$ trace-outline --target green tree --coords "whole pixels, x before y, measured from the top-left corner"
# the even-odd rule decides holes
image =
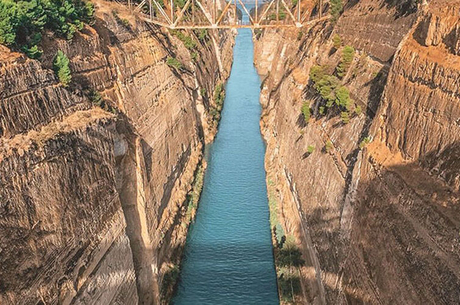
[[[49,30],[64,38],[71,39],[77,31],[81,30],[84,26],[83,22],[92,22],[94,11],[94,7],[92,3],[79,0],[32,0],[22,1],[0,0],[0,43],[11,47],[13,46],[23,51],[31,57],[36,58],[42,54],[37,45],[41,42],[43,30]]]
[[[335,36],[334,34],[333,41],[333,45],[335,49],[339,49],[341,47],[342,43],[340,36],[336,34]]]
[[[56,75],[63,86],[67,87],[70,83],[72,78],[71,76],[71,72],[69,66],[69,62],[70,62],[67,56],[60,50],[57,53],[53,62],[53,67]]]
[[[16,31],[18,24],[18,10],[16,2],[8,0],[2,0],[0,3],[0,43],[8,46],[12,45],[16,39]]]
[[[332,0],[330,1],[331,9],[331,14],[333,18],[333,21],[337,21],[343,9],[343,1],[341,0]]]
[[[306,123],[308,123],[310,119],[311,115],[310,107],[308,102],[304,102],[302,105],[301,110],[302,113]]]
[[[224,85],[221,83],[220,83],[216,85],[214,92],[214,100],[216,104],[220,109],[225,99],[225,94]]]
[[[345,76],[349,69],[354,58],[355,53],[355,49],[351,46],[345,46],[342,52],[342,58],[340,63],[338,67],[337,68],[337,74],[341,79]]]
[[[344,124],[348,124],[350,121],[350,119],[348,111],[344,111],[342,112],[341,113],[341,117],[342,121]]]
[[[323,99],[324,99],[328,102],[326,106],[328,107],[328,108],[332,106],[332,105],[335,100],[335,91],[338,86],[340,82],[335,76],[329,75],[324,75],[323,78],[316,83],[315,87],[318,91]]]
[[[310,79],[315,83],[319,82],[323,77],[324,77],[325,73],[322,67],[317,65],[314,65],[310,70]]]
[[[344,109],[349,110],[351,106],[352,102],[349,91],[345,86],[341,86],[336,92],[336,104]]]
[[[36,59],[40,58],[43,52],[43,51],[39,49],[37,45],[34,45],[30,47],[24,46],[22,49],[26,54],[29,58]]]

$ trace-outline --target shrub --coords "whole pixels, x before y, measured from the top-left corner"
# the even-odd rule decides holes
[[[131,28],[129,27],[131,26],[129,20],[125,18],[120,18],[116,9],[114,9],[113,11],[112,9],[112,14],[118,24],[120,24],[127,28]]]
[[[198,59],[198,53],[194,51],[192,52],[191,53],[191,57],[192,61],[196,62]]]
[[[202,97],[206,97],[207,93],[206,88],[201,88],[200,90],[200,94]]]
[[[63,52],[59,50],[57,53],[53,62],[53,65],[54,71],[59,80],[65,88],[66,87],[70,84],[72,78],[71,76],[71,72],[69,66],[69,62],[70,62],[68,58]]]
[[[306,263],[305,262],[302,258],[302,254],[300,250],[296,247],[287,246],[277,251],[277,266],[282,267],[298,267],[302,266]]]
[[[342,59],[338,67],[337,68],[337,74],[341,79],[345,76],[349,69],[354,58],[355,53],[355,49],[351,46],[345,46],[342,52]]]
[[[358,106],[355,107],[355,112],[359,117],[362,113],[362,107],[358,105]]]
[[[304,102],[301,108],[301,111],[305,120],[306,123],[308,123],[310,119],[311,115],[311,113],[309,103],[305,102]]]
[[[371,141],[371,138],[369,137],[365,137],[361,142],[359,146],[359,147],[361,150],[365,148]]]
[[[348,111],[345,111],[341,112],[341,119],[344,124],[348,124],[350,120],[350,119]]]
[[[354,103],[350,96],[350,93],[347,87],[343,86],[340,86],[341,81],[337,77],[330,75],[326,73],[323,67],[319,66],[312,66],[310,73],[310,78],[314,84],[314,87],[321,96],[322,100],[325,104],[320,104],[319,109],[319,114],[321,115],[325,114],[326,108],[330,108],[337,104],[341,112],[347,112],[341,114],[342,118],[345,122],[349,122],[349,115],[351,108]],[[357,111],[361,111],[360,107]]]
[[[203,42],[205,42],[209,37],[208,30],[206,29],[201,29],[197,30],[194,30],[195,35],[197,35],[198,39]]]
[[[191,192],[187,195],[188,202],[187,211],[187,219],[189,222],[192,218],[192,214],[196,209],[198,206],[199,199],[202,191],[204,178],[204,174],[203,167],[200,165],[196,171],[193,183]]]
[[[171,30],[171,34],[175,36],[184,43],[184,45],[188,50],[192,50],[196,48],[197,46],[196,42],[189,36],[183,32],[179,30]]]
[[[336,93],[336,104],[344,109],[349,110],[351,106],[352,102],[349,91],[346,87],[343,86],[339,88]]]
[[[294,298],[294,295],[296,295],[300,294],[301,290],[301,285],[299,276],[295,275],[287,275],[283,274],[283,276],[278,277],[278,283],[282,300],[285,302],[292,303]]]
[[[325,145],[325,150],[328,154],[333,148],[333,143],[329,140],[328,140]]]
[[[100,106],[102,105],[103,99],[100,93],[97,91],[93,89],[90,89],[87,94],[88,99],[95,105]]]
[[[220,107],[221,107],[223,103],[225,98],[225,94],[224,85],[221,83],[220,83],[216,85],[214,92],[214,100],[217,106]]]
[[[311,154],[315,151],[315,146],[310,145],[307,147],[307,151],[310,155]]]
[[[333,18],[333,21],[337,21],[343,9],[343,1],[341,0],[332,0],[330,1],[331,9],[331,14]]]
[[[181,70],[183,67],[182,63],[178,60],[177,59],[172,57],[168,57],[167,62],[166,60],[167,65],[174,68],[178,70]]]
[[[317,65],[314,66],[313,65],[310,71],[310,79],[315,83],[317,83],[324,77],[325,73],[322,67]]]
[[[324,106],[320,106],[319,109],[319,113],[320,115],[324,115],[325,113],[325,107]]]
[[[37,45],[34,45],[31,47],[24,46],[22,49],[23,51],[29,58],[36,59],[40,58],[43,53],[43,51],[39,49]]]
[[[341,40],[340,36],[336,34],[335,36],[334,34],[333,40],[333,44],[335,49],[339,49],[340,48],[342,43]]]
[[[168,271],[166,271],[163,277],[162,283],[161,292],[162,297],[165,297],[175,284],[179,276],[180,272],[180,271],[177,265],[173,265]]]

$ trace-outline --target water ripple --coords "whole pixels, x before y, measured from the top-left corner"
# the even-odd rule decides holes
[[[250,30],[239,30],[234,51],[234,62],[231,76],[227,85],[227,93],[218,136],[209,151],[207,171],[202,195],[196,221],[189,232],[177,294],[173,300],[173,304],[279,304],[278,299],[270,233],[268,205],[265,182],[264,159],[265,148],[259,131],[260,107],[259,100],[260,80],[253,66],[252,36]]]

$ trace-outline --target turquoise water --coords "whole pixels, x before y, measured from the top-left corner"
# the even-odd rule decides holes
[[[195,223],[191,227],[187,241],[177,293],[172,304],[261,304],[265,305],[279,304],[273,258],[269,220],[269,213],[265,181],[264,160],[265,147],[259,129],[261,110],[259,102],[260,86],[260,79],[253,65],[253,51],[252,34],[249,29],[241,29],[236,39],[232,71],[226,89],[226,95],[219,132],[207,155],[208,163],[203,190]]]

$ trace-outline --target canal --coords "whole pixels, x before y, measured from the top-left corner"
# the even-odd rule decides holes
[[[252,32],[248,29],[239,29],[234,50],[234,61],[230,77],[226,87],[226,95],[218,134],[214,142],[209,148],[206,155],[208,166],[205,177],[203,190],[195,223],[191,227],[188,235],[177,292],[171,303],[175,304],[279,304],[269,222],[269,212],[266,189],[264,163],[265,146],[260,133],[259,124],[261,109],[259,102],[260,88],[260,79],[253,65],[253,51]]]

